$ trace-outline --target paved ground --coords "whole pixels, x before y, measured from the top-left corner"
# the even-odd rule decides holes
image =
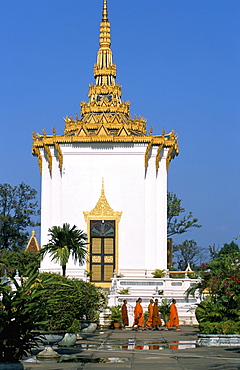
[[[120,330],[106,330],[86,335],[82,340],[78,340],[77,345],[72,348],[58,348],[58,353],[61,355],[60,362],[44,362],[38,363],[33,359],[23,362],[25,370],[71,370],[104,369],[109,370],[116,369],[149,370],[162,369],[173,370],[177,369],[188,370],[196,370],[201,369],[210,370],[240,370],[240,347],[196,347],[196,343],[198,328],[196,327],[184,326],[179,333],[174,330],[166,331],[149,331],[137,332],[129,330],[124,331]],[[70,359],[78,362],[69,362]]]

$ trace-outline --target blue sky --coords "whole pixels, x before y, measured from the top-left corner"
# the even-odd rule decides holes
[[[131,100],[131,113],[148,119],[148,128],[153,125],[153,134],[160,134],[163,127],[168,131],[174,130],[179,136],[180,155],[171,162],[169,170],[169,190],[177,194],[187,211],[192,211],[202,225],[202,229],[195,229],[175,239],[177,243],[187,239],[194,239],[202,248],[214,243],[218,246],[230,241],[240,233],[240,162],[239,158],[240,118],[240,0],[108,0],[109,19],[111,23],[112,46],[114,61],[117,65],[117,81],[122,87],[124,101]],[[0,81],[1,85],[0,96],[0,183],[18,184],[23,181],[40,192],[40,176],[37,161],[31,154],[32,131],[41,132],[44,128],[50,135],[54,125],[58,134],[62,134],[64,127],[63,116],[79,113],[79,101],[87,100],[88,84],[94,82],[93,69],[97,54],[102,7],[102,0],[2,0],[0,16]]]

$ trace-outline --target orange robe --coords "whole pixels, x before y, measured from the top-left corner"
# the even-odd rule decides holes
[[[140,326],[140,328],[143,324],[144,319],[143,314],[143,309],[140,303],[138,302],[137,301],[134,311],[134,324]]]
[[[167,324],[167,328],[170,328],[174,326],[177,327],[179,327],[179,321],[178,312],[175,304],[173,302],[170,307],[170,315],[169,319],[170,319],[168,323]]]
[[[151,326],[152,328],[152,324],[153,310],[153,304],[151,303],[149,303],[148,308],[148,319],[146,323],[146,327],[150,328]]]
[[[122,317],[122,324],[125,326],[127,326],[129,322],[128,321],[128,313],[126,304],[123,304],[121,309]]]
[[[154,303],[153,310],[153,327],[155,328],[157,326],[161,326],[162,324],[160,317],[158,308],[158,304]]]

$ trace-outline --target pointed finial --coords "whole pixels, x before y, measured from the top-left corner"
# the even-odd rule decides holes
[[[108,15],[107,4],[107,0],[104,0],[103,5],[102,20],[104,22],[108,22]]]
[[[101,194],[104,195],[105,195],[104,182],[104,178],[102,178],[102,185]]]

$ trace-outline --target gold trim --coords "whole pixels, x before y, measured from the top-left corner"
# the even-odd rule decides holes
[[[163,144],[160,144],[157,151],[156,160],[156,173],[158,172],[159,166],[159,162],[161,161],[162,155],[161,156],[162,150],[164,146]]]
[[[62,171],[63,163],[63,156],[59,143],[55,142],[54,141],[54,145],[57,152],[57,159],[58,157],[60,171]]]
[[[99,287],[106,288],[110,288],[112,284],[111,282],[107,283],[109,282],[106,283],[106,282],[101,283],[95,282],[93,283],[91,283]]]
[[[41,150],[37,147],[33,147],[32,150],[32,154],[35,156],[37,156],[38,163],[40,172],[41,175],[42,173],[42,157],[40,151]]]
[[[47,160],[50,173],[51,175],[52,171],[52,157],[51,152],[49,146],[47,146],[47,145],[43,143],[44,150],[46,151],[46,156]]]
[[[117,220],[119,223],[122,213],[123,212],[118,212],[113,210],[110,206],[106,198],[105,193],[104,187],[104,183],[102,180],[102,185],[101,194],[99,199],[95,207],[89,212],[83,212],[84,216],[86,222],[88,222],[90,218],[93,219],[100,220],[104,218],[109,220],[112,219]]]
[[[147,146],[145,154],[145,172],[147,169],[150,156],[150,152],[152,147],[152,140]]]

